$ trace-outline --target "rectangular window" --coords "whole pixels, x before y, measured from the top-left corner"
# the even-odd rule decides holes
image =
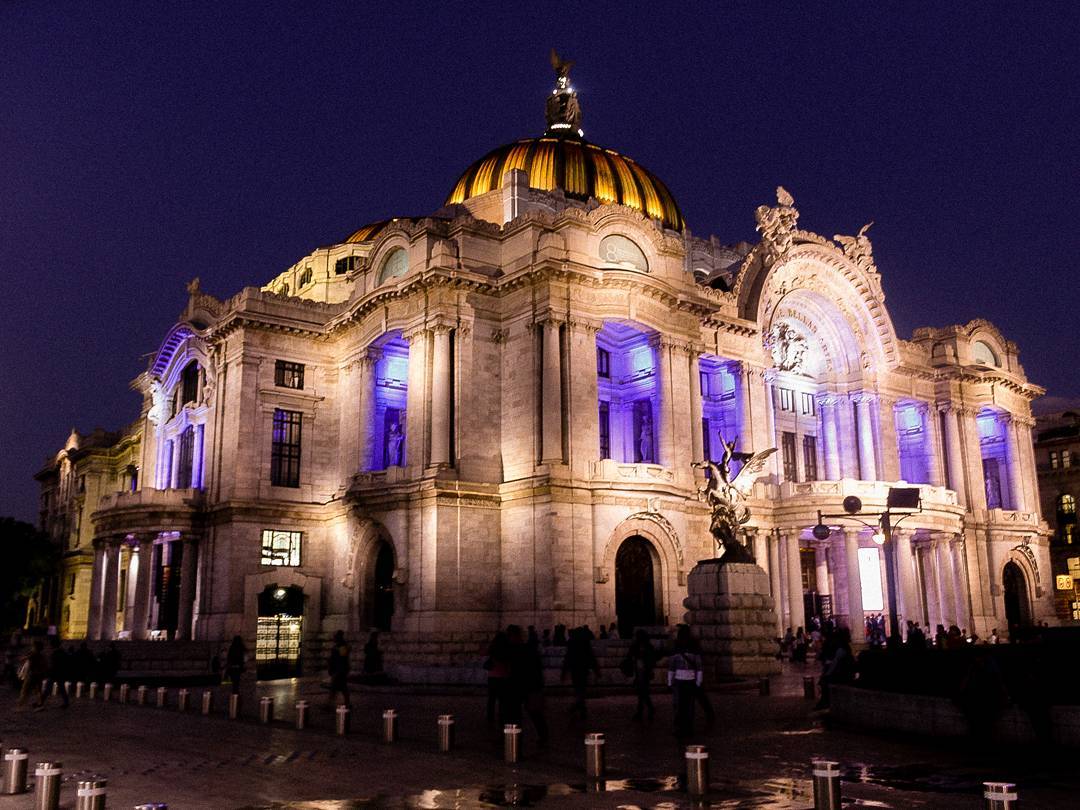
[[[600,459],[606,459],[611,458],[610,433],[610,406],[608,401],[599,401],[599,433]]]
[[[610,354],[607,350],[597,347],[597,371],[598,377],[610,379]]]
[[[813,394],[805,392],[801,392],[801,413],[804,415],[815,415],[815,402]]]
[[[172,440],[166,442],[163,457],[163,467],[160,473],[160,478],[163,489],[168,489],[173,487],[172,470],[174,443]]]
[[[347,256],[336,260],[334,269],[335,275],[343,275],[354,270],[358,264],[359,260],[359,256]]]
[[[188,426],[181,434],[179,438],[179,454],[178,458],[176,488],[188,488],[193,486],[193,470],[195,430],[193,426]]]
[[[804,480],[809,481],[814,481],[818,480],[816,448],[816,436],[805,435],[803,441]]]
[[[300,390],[304,388],[304,372],[305,368],[304,364],[280,360],[276,360],[275,365],[275,386]]]
[[[792,389],[784,388],[778,388],[780,411],[795,412],[794,397],[794,393]]]
[[[1070,450],[1066,449],[1066,450],[1061,451],[1061,464],[1062,468],[1067,468],[1071,467],[1071,454]]]
[[[796,436],[791,432],[782,432],[782,448],[783,470],[785,480],[795,482],[797,479]]]
[[[296,567],[301,565],[301,550],[302,532],[264,529],[262,533],[262,547],[261,564],[269,566],[287,566]]]
[[[271,483],[276,486],[299,487],[300,483],[301,427],[302,414],[300,412],[275,409],[273,417],[271,464]]]
[[[1060,456],[1058,451],[1050,451],[1049,456],[1049,460],[1051,469],[1058,469],[1060,465]]]
[[[197,398],[198,394],[198,382],[199,370],[197,362],[193,360],[186,365],[181,376],[181,406],[190,402],[194,402]]]
[[[702,418],[702,433],[704,458],[712,461],[711,439],[710,422],[708,418]]]
[[[711,395],[710,384],[710,376],[707,372],[701,371],[699,374],[701,392],[702,396],[707,398]]]

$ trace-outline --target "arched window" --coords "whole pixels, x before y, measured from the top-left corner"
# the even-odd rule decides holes
[[[648,261],[640,247],[627,237],[620,234],[612,234],[603,238],[600,243],[600,257],[603,262],[612,264],[623,265],[642,272],[648,272]]]
[[[977,364],[995,367],[1000,367],[1000,362],[994,350],[986,343],[982,341],[975,341],[973,345],[973,359]]]
[[[1074,515],[1076,511],[1076,504],[1074,496],[1070,494],[1061,494],[1057,500],[1057,509],[1060,515]]]
[[[304,287],[312,281],[313,273],[312,269],[309,267],[304,270],[300,276],[298,284],[298,287]]]
[[[197,361],[191,360],[184,368],[181,374],[181,398],[180,402],[181,406],[197,399],[199,383],[199,369]]]
[[[408,269],[408,259],[406,251],[402,248],[395,248],[388,253],[382,263],[378,277],[378,285],[392,278],[404,275]]]

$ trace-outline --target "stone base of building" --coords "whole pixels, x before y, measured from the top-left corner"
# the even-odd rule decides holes
[[[761,676],[779,673],[780,664],[776,657],[777,646],[775,637],[777,622],[773,599],[769,594],[769,577],[762,568],[752,563],[723,563],[719,560],[705,560],[698,563],[687,577],[688,595],[683,604],[688,610],[686,620],[701,643],[707,679],[747,676]]]

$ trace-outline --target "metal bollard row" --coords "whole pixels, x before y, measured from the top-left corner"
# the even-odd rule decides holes
[[[34,806],[35,810],[58,810],[62,770],[62,765],[58,762],[39,762],[35,770],[35,801]]]
[[[839,762],[824,760],[812,760],[812,776],[814,803],[815,810],[841,810],[841,774]]]
[[[82,780],[77,783],[75,810],[106,810],[106,792],[107,780],[98,778],[89,780]]]
[[[1001,782],[984,782],[984,797],[986,810],[1015,810],[1018,806],[1018,795],[1015,783]]]
[[[395,742],[397,738],[398,729],[397,718],[397,712],[392,709],[388,709],[383,712],[383,739],[384,743],[391,744]]]
[[[519,725],[515,724],[506,724],[504,727],[504,761],[512,764],[519,762],[521,729]]]
[[[266,725],[272,723],[274,718],[274,700],[270,697],[262,697],[260,700],[259,713],[260,723]]]
[[[4,766],[4,788],[3,792],[8,795],[12,795],[24,793],[26,789],[29,753],[26,749],[18,748],[13,748],[6,751],[3,756]]]
[[[591,780],[600,780],[605,778],[605,748],[606,742],[603,733],[588,733],[585,739],[586,775]]]
[[[350,710],[348,706],[344,705],[338,705],[336,711],[336,722],[335,731],[338,736],[344,736],[348,734],[350,722]]]
[[[304,700],[296,701],[295,708],[296,712],[295,719],[295,729],[302,730],[306,728],[308,719],[309,705],[308,701]]]
[[[437,722],[438,731],[439,751],[443,753],[452,751],[454,740],[454,720],[453,715],[449,714],[439,715]]]
[[[699,799],[705,797],[708,791],[709,781],[709,756],[706,746],[700,745],[690,745],[686,747],[685,754],[687,773],[687,792],[691,797]]]

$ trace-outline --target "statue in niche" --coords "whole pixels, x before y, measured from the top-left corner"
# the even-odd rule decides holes
[[[728,442],[719,434],[723,452],[719,463],[707,459],[702,462],[696,462],[691,466],[708,470],[709,478],[705,485],[698,490],[699,498],[708,504],[712,513],[710,531],[718,545],[718,557],[725,562],[744,563],[754,563],[753,555],[738,539],[738,529],[750,519],[751,513],[744,503],[755,481],[763,472],[768,459],[777,451],[775,447],[756,453],[735,452],[736,440]],[[730,468],[732,460],[743,461],[743,466],[733,478]]]
[[[762,205],[755,210],[756,228],[762,237],[762,244],[766,252],[766,258],[772,262],[782,259],[792,246],[799,213],[795,207],[793,197],[781,185],[776,188],[777,206],[773,207]]]
[[[837,234],[832,238],[840,244],[845,255],[859,267],[870,270],[876,270],[873,259],[871,239],[866,235],[873,223],[872,221],[863,226],[854,237]]]
[[[404,435],[398,423],[396,421],[391,424],[387,438],[388,458],[388,466],[401,466],[402,462],[402,448],[404,439]]]
[[[782,321],[775,325],[765,334],[763,344],[765,349],[770,352],[775,367],[780,371],[801,371],[804,359],[808,346],[806,339],[788,324]]]
[[[641,428],[639,442],[639,452],[642,463],[649,463],[653,461],[653,435],[650,416],[643,414],[641,422]]]

